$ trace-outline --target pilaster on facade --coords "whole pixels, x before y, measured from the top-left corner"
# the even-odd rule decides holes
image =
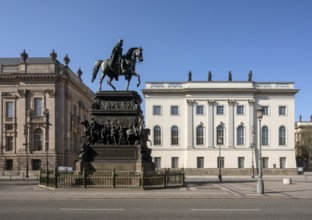
[[[188,99],[187,102],[187,130],[186,128],[187,136],[187,147],[190,148],[194,148],[194,108],[195,100],[192,100]]]
[[[228,146],[230,148],[234,148],[234,132],[235,130],[234,125],[235,127],[234,118],[235,104],[235,100],[229,99],[228,102],[229,109],[228,112],[229,112],[228,117],[228,138],[229,136],[228,143],[229,143]]]
[[[215,129],[214,128],[214,114],[215,102],[216,104],[215,100],[211,99],[209,99],[207,100],[208,104],[208,136],[208,148],[213,148],[214,146]]]

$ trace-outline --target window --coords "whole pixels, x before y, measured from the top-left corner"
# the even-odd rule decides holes
[[[154,142],[153,140],[154,144],[155,145],[161,145],[161,130],[159,126],[155,126],[153,130]]]
[[[197,157],[197,168],[204,168],[204,157]]]
[[[161,115],[161,106],[153,106],[153,115]]]
[[[10,131],[14,130],[14,128],[13,124],[5,124],[5,131]]]
[[[41,129],[36,129],[34,135],[34,149],[35,151],[39,151],[42,150],[43,142],[43,133]]]
[[[220,106],[220,105],[216,107],[217,109],[216,114],[219,115],[223,115],[224,113],[224,106]]]
[[[286,130],[285,126],[280,126],[279,131],[279,145],[286,145]]]
[[[171,160],[171,168],[179,168],[179,158],[177,157],[172,157]]]
[[[179,136],[178,127],[176,126],[172,126],[171,131],[171,145],[178,145],[179,143]]]
[[[279,115],[286,115],[286,106],[279,106]]]
[[[262,167],[265,168],[269,168],[269,158],[267,157],[263,157],[262,160]]]
[[[6,136],[5,140],[6,138],[6,151],[12,151],[13,149],[13,137],[11,136]]]
[[[269,115],[269,107],[267,106],[262,106],[263,111],[263,115]]]
[[[263,126],[262,129],[262,142],[261,140],[262,143],[260,144],[264,145],[268,145],[268,127],[267,126]]]
[[[171,106],[171,115],[179,115],[179,107],[177,106]]]
[[[243,157],[238,157],[238,168],[245,168],[245,158]]]
[[[224,168],[224,157],[217,157],[217,168],[221,168],[219,167]]]
[[[280,167],[281,169],[285,169],[286,167],[286,157],[280,157]]]
[[[14,116],[13,102],[6,102],[6,117],[9,118],[13,118]]]
[[[204,107],[201,105],[197,105],[196,108],[196,114],[199,115],[203,115],[204,113]]]
[[[36,98],[34,99],[35,105],[35,116],[38,117],[43,116],[43,105],[42,98]]]
[[[154,157],[154,160],[155,168],[159,169],[160,167],[161,169],[161,157]]]
[[[204,143],[204,132],[203,125],[202,127],[201,125],[197,127],[196,130],[196,144],[199,145],[203,145]]]
[[[13,170],[13,160],[12,159],[8,159],[6,160],[5,161],[5,169],[8,170]]]
[[[217,139],[215,140],[217,140],[217,144],[220,145],[224,145],[224,130],[223,126],[219,125],[217,128],[217,133],[216,131],[217,135]]]
[[[40,170],[41,166],[41,160],[39,159],[33,159],[32,162],[31,166],[32,164],[32,170]]]
[[[237,127],[237,145],[244,145],[244,127],[241,125]]]
[[[244,106],[240,105],[238,106],[237,107],[237,115],[244,115]]]

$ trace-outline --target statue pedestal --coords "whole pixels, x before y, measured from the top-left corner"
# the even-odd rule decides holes
[[[76,167],[76,171],[81,171],[85,168],[86,171],[110,171],[114,169],[120,171],[150,171],[154,170],[154,165],[151,161],[149,157],[148,150],[150,149],[144,147],[140,145],[90,145],[90,154],[93,159],[89,162],[77,162]]]
[[[81,172],[84,168],[87,171],[102,171],[106,170],[110,171],[114,169],[117,171],[151,171],[155,169],[154,164],[151,159],[151,150],[147,147],[148,135],[149,129],[144,128],[144,119],[140,105],[142,100],[138,93],[133,91],[100,91],[95,94],[90,116],[91,120],[90,123],[85,121],[85,140],[81,147],[80,158],[76,165],[76,170]]]

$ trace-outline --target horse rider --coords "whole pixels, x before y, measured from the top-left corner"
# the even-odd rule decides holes
[[[121,64],[121,71],[124,72],[125,72],[124,68],[123,67],[123,62],[121,58],[122,58],[122,54],[123,48],[122,49],[123,44],[123,40],[121,39],[120,39],[117,44],[113,47],[111,56],[110,58],[111,60],[108,65],[113,72],[117,75],[118,75],[118,64]],[[114,67],[117,66],[117,71],[115,71]]]

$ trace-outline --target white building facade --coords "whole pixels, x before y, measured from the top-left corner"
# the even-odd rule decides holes
[[[243,81],[189,81],[187,82],[146,82],[146,87],[143,91],[145,102],[146,127],[151,129],[152,156],[157,168],[185,168],[188,174],[218,174],[220,165],[223,174],[243,174],[248,175],[256,172],[258,165],[258,149],[261,139],[262,152],[262,164],[264,174],[293,174],[297,172],[296,165],[294,139],[294,97],[298,90],[294,88],[294,82],[265,82]],[[261,123],[261,138],[259,132],[260,124],[255,111],[260,105],[264,108],[264,114]]]

